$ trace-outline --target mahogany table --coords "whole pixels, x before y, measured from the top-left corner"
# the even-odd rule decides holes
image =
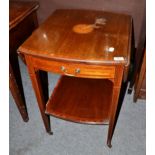
[[[18,51],[25,56],[26,61],[34,90],[37,98],[38,104],[47,133],[51,133],[50,124],[48,117],[50,115],[63,119],[75,122],[94,124],[108,124],[109,128],[107,140],[107,144],[110,148],[115,122],[116,114],[122,81],[126,81],[130,62],[131,31],[132,21],[131,17],[127,15],[113,13],[100,11],[84,10],[56,10],[20,47]],[[51,96],[47,102],[45,102],[42,86],[38,73],[39,70],[56,73],[62,75],[59,80]]]
[[[36,12],[39,6],[38,2],[27,2],[15,1],[11,1],[9,7],[9,87],[18,109],[24,121],[27,122],[29,118],[28,117],[25,101],[21,77],[19,66],[18,58],[17,49],[31,34],[38,26],[37,16]],[[43,83],[46,81],[47,73],[40,73],[44,80]],[[23,57],[21,57],[23,61],[25,61]],[[48,88],[45,88],[47,93]],[[44,88],[46,86],[48,85],[44,84]]]

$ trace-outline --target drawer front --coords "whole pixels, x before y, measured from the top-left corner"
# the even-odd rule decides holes
[[[81,64],[69,62],[67,62],[53,61],[44,59],[36,58],[32,58],[34,59],[33,62],[35,64],[33,64],[36,68],[59,74],[70,76],[90,78],[108,78],[113,79],[115,74],[115,67],[113,66],[107,66],[95,65]]]
[[[66,71],[63,73],[67,75],[67,74],[71,74],[69,75],[79,77],[98,78],[114,78],[115,70],[116,69],[112,66],[101,66],[93,65],[77,64],[70,64],[72,65],[65,66],[64,64],[64,67],[66,67]],[[61,69],[63,68],[62,66]]]

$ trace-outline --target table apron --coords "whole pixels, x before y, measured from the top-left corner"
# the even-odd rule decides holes
[[[37,69],[42,70],[49,72],[53,72],[54,73],[63,75],[79,77],[90,78],[101,78],[114,79],[115,75],[115,66],[105,65],[97,65],[87,64],[68,62],[57,61],[45,59],[46,58],[31,57],[32,63],[33,63],[33,67]]]

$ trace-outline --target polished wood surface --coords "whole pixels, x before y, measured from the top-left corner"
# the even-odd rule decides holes
[[[48,102],[46,106],[46,113],[57,117],[76,122],[95,124],[105,124],[109,123],[110,110],[111,100],[111,92],[113,88],[113,84],[110,80],[96,79],[78,78],[74,77],[62,76],[59,80],[59,81]]]
[[[38,9],[39,5],[38,6],[38,2],[27,2],[13,1],[8,2],[10,3],[9,6],[9,29],[15,28],[14,27],[17,25],[29,15],[34,11]]]
[[[46,57],[46,58],[50,58],[58,60],[74,61],[86,63],[97,63],[104,64],[113,63],[115,64],[120,63],[128,65],[129,63],[130,51],[128,50],[130,37],[129,35],[131,30],[131,17],[127,15],[118,14],[106,12],[99,11],[77,10],[57,10],[36,30],[33,34],[19,49],[19,51],[29,54]],[[105,25],[97,25],[100,27],[94,29],[92,32],[84,34],[80,34],[73,31],[73,26],[80,24],[86,24],[89,26],[95,23],[95,19],[102,18],[106,20]],[[125,59],[121,61],[114,61],[114,57],[122,57]],[[110,47],[114,47],[114,52],[107,52]]]
[[[115,75],[115,68],[114,66],[104,65],[94,65],[78,63],[69,62],[55,61],[47,59],[42,59],[37,57],[33,57],[32,59],[34,67],[36,67],[40,66],[40,69],[43,70],[53,72],[59,74],[71,76],[80,77],[98,78],[108,78],[113,79]]]
[[[18,87],[15,77],[13,70],[11,65],[9,63],[9,87],[13,97],[20,113],[24,121],[27,122],[29,119],[27,112],[27,110],[25,104],[23,103],[23,99],[21,95],[20,90]]]
[[[107,144],[110,147],[116,121],[116,115],[120,93],[121,85],[124,77],[127,77],[128,69],[130,64],[131,28],[132,22],[130,16],[126,15],[105,12],[85,10],[58,10],[53,13],[30,37],[27,41],[19,47],[18,52],[24,54],[33,86],[35,92],[42,117],[47,132],[51,134],[50,123],[45,112],[46,112],[61,118],[84,123],[103,123],[108,122],[109,124]],[[37,74],[40,70],[44,71],[57,73],[63,75],[61,79],[58,83],[53,93],[48,102],[47,107],[45,101],[42,87],[40,84],[40,79]],[[90,27],[94,29],[88,33],[81,33],[81,32],[90,30]],[[78,25],[78,30],[80,33],[75,32],[75,26]],[[99,20],[101,24],[93,24],[94,22]],[[82,27],[78,24],[88,24]],[[109,50],[105,51],[105,46]],[[98,109],[101,105],[102,110]],[[82,99],[86,97],[85,101]],[[88,100],[88,94],[90,97]]]
[[[42,82],[41,81],[41,76],[39,74],[40,70],[33,67],[33,59],[32,61],[31,57],[27,57],[25,54],[26,59],[26,63],[28,68],[30,78],[31,78],[32,85],[34,89],[36,97],[38,102],[38,106],[41,114],[44,125],[47,132],[47,133],[52,134],[52,132],[50,126],[50,120],[49,116],[45,114],[45,112],[46,108],[45,110],[47,99],[46,101],[47,97],[46,99],[47,96],[45,95],[46,89],[44,89],[44,86]]]
[[[10,89],[18,109],[24,121],[27,122],[29,118],[28,119],[28,115],[26,109],[25,99],[23,89],[21,77],[19,66],[17,51],[17,49],[25,40],[25,39],[29,37],[34,29],[38,26],[37,23],[36,10],[38,7],[39,6],[38,3],[34,2],[12,2],[11,0],[9,8],[9,65],[10,63],[9,72],[9,81]]]

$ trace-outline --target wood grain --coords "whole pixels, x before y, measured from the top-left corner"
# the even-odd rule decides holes
[[[111,102],[111,95],[110,95],[113,88],[113,84],[110,80],[96,79],[76,78],[74,77],[62,76],[59,81],[55,89],[46,106],[46,113],[64,119],[70,120],[76,122],[94,124],[106,124],[109,122],[109,118],[110,114],[109,114]]]
[[[38,7],[38,3],[34,2],[19,2],[15,1],[9,3],[9,43],[9,75],[10,73],[9,80],[9,86],[14,99],[18,109],[24,121],[27,122],[29,118],[27,113],[25,99],[24,94],[21,77],[19,66],[18,58],[17,49],[31,34],[33,30],[37,27],[36,23],[37,21],[36,14],[36,10]]]
[[[118,106],[118,102],[123,76],[127,79],[128,69],[130,63],[131,29],[132,22],[130,16],[121,14],[110,13],[110,12],[86,10],[57,10],[42,24],[18,50],[21,53],[25,56],[29,71],[40,109],[41,114],[47,131],[50,131],[50,126],[45,112],[60,118],[77,122],[94,124],[109,123],[108,135],[107,140],[107,144],[110,148],[116,120],[116,113]],[[63,75],[59,81],[46,105],[45,101],[43,99],[43,90],[39,83],[40,79],[36,74],[40,70],[57,73]],[[105,24],[98,28],[94,28],[92,32],[85,34],[80,34],[73,32],[73,26],[80,24],[93,24],[97,18],[105,18],[106,20]],[[114,47],[114,52],[106,52],[110,47]],[[123,60],[115,61],[113,57],[117,57],[123,58]]]
[[[33,57],[32,59],[34,67],[36,67],[40,66],[39,69],[47,71],[50,71],[59,74],[71,76],[80,77],[97,78],[106,78],[113,79],[115,75],[115,66],[101,65],[94,65],[79,63],[81,64],[77,63],[69,62],[55,61]],[[64,67],[64,70],[62,70],[62,67]],[[78,70],[79,70],[79,72],[75,72]]]
[[[116,72],[114,81],[113,85],[113,89],[111,93],[112,93],[112,98],[110,112],[109,128],[108,131],[107,144],[111,149],[112,145],[111,143],[113,134],[114,133],[115,123],[117,121],[116,118],[116,114],[118,106],[118,102],[120,94],[120,93],[122,82],[124,67],[122,66],[117,66],[116,68]]]
[[[43,84],[41,81],[41,76],[39,74],[39,70],[36,69],[32,66],[31,61],[32,63],[31,58],[32,57],[27,57],[26,55],[26,61],[29,73],[32,83],[32,85],[34,89],[34,91],[36,95],[38,103],[38,105],[43,121],[43,122],[45,126],[46,131],[50,134],[52,134],[50,126],[50,120],[49,116],[45,114],[46,100],[44,93]]]
[[[129,63],[128,56],[129,58],[130,52],[128,49],[128,45],[130,44],[130,36],[129,36],[131,29],[131,17],[127,15],[113,13],[100,11],[82,10],[57,10],[36,30],[33,34],[19,49],[19,51],[36,56],[40,56],[57,60],[65,60],[69,61],[71,60],[80,62],[91,63],[95,63],[108,64],[106,63],[115,64],[124,64],[128,65]],[[102,17],[106,19],[106,24],[95,30],[90,33],[84,34],[80,34],[74,33],[72,29],[75,25],[80,24],[94,24],[96,18],[100,18]],[[122,57],[125,59],[122,61],[114,61],[114,57]],[[114,47],[114,52],[107,52],[109,47]]]

